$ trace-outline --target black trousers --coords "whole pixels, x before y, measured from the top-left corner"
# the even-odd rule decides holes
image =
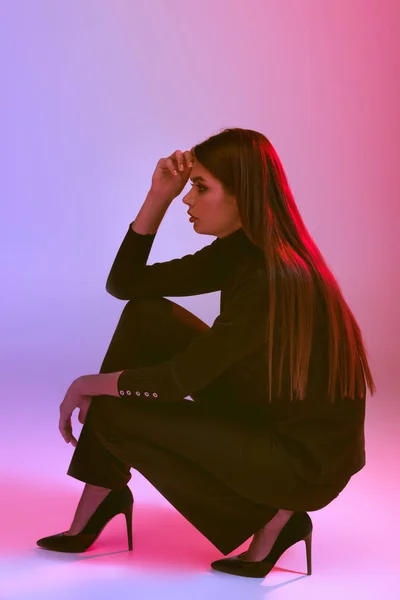
[[[120,489],[128,483],[131,477],[130,468],[135,468],[196,528],[226,556],[274,517],[279,509],[289,507],[265,504],[263,498],[274,500],[274,477],[269,481],[267,474],[261,470],[257,472],[257,464],[249,461],[249,448],[251,432],[244,417],[228,410],[229,398],[224,398],[223,380],[198,397],[171,403],[151,402],[141,398],[124,399],[105,395],[93,398],[67,473],[77,479],[87,483],[113,489]],[[151,365],[170,358],[208,328],[207,324],[179,305],[165,298],[128,301],[124,308],[100,369],[100,373],[113,372],[125,369]],[[260,479],[266,495],[260,495]],[[293,478],[293,490],[299,483]],[[271,445],[270,453],[273,457],[274,449]]]

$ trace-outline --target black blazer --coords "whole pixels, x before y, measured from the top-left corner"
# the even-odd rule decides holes
[[[322,296],[317,292],[313,338],[306,397],[303,401],[290,400],[289,374],[284,371],[282,392],[279,396],[277,382],[273,383],[273,401],[269,404],[266,374],[266,356],[265,333],[268,310],[267,280],[263,253],[247,237],[242,228],[224,238],[219,238],[195,253],[165,262],[146,265],[156,234],[141,235],[131,229],[131,223],[110,270],[106,285],[107,292],[122,301],[137,298],[188,296],[220,291],[220,313],[209,330],[191,342],[186,349],[168,360],[154,366],[129,369],[122,372],[118,381],[118,389],[122,397],[126,388],[144,391],[150,388],[157,391],[156,402],[173,402],[199,393],[220,376],[231,382],[230,406],[254,417],[262,427],[268,427],[274,434],[283,459],[302,480],[312,485],[334,485],[345,480],[366,465],[364,430],[365,410],[365,395],[357,400],[342,398],[337,392],[335,402],[331,403],[328,397],[328,361],[327,320]],[[124,396],[128,402],[132,397]]]

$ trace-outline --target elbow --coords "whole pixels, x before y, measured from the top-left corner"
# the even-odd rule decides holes
[[[129,300],[128,296],[121,287],[121,286],[116,285],[114,281],[107,279],[106,285],[105,288],[107,293],[116,298],[122,300]]]

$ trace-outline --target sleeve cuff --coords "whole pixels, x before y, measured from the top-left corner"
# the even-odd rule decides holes
[[[175,402],[185,398],[182,392],[171,373],[170,364],[170,360],[158,365],[124,370],[118,378],[117,385],[118,393],[119,397],[127,400],[140,399],[147,401]]]

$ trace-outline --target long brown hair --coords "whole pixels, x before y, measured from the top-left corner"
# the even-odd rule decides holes
[[[239,214],[244,232],[249,239],[264,252],[269,284],[268,288],[270,308],[268,313],[266,337],[268,344],[267,362],[269,387],[269,400],[271,402],[274,328],[282,332],[283,338],[279,369],[279,395],[281,388],[285,349],[289,341],[290,361],[291,401],[293,388],[300,401],[305,398],[312,341],[316,285],[324,298],[328,320],[329,356],[329,396],[333,402],[339,382],[341,397],[360,398],[366,393],[365,380],[372,395],[377,390],[369,367],[362,334],[354,316],[343,296],[340,287],[307,229],[297,207],[281,162],[270,141],[262,134],[256,131],[238,128],[227,128],[192,148],[196,158],[223,185],[223,189],[236,197]]]

